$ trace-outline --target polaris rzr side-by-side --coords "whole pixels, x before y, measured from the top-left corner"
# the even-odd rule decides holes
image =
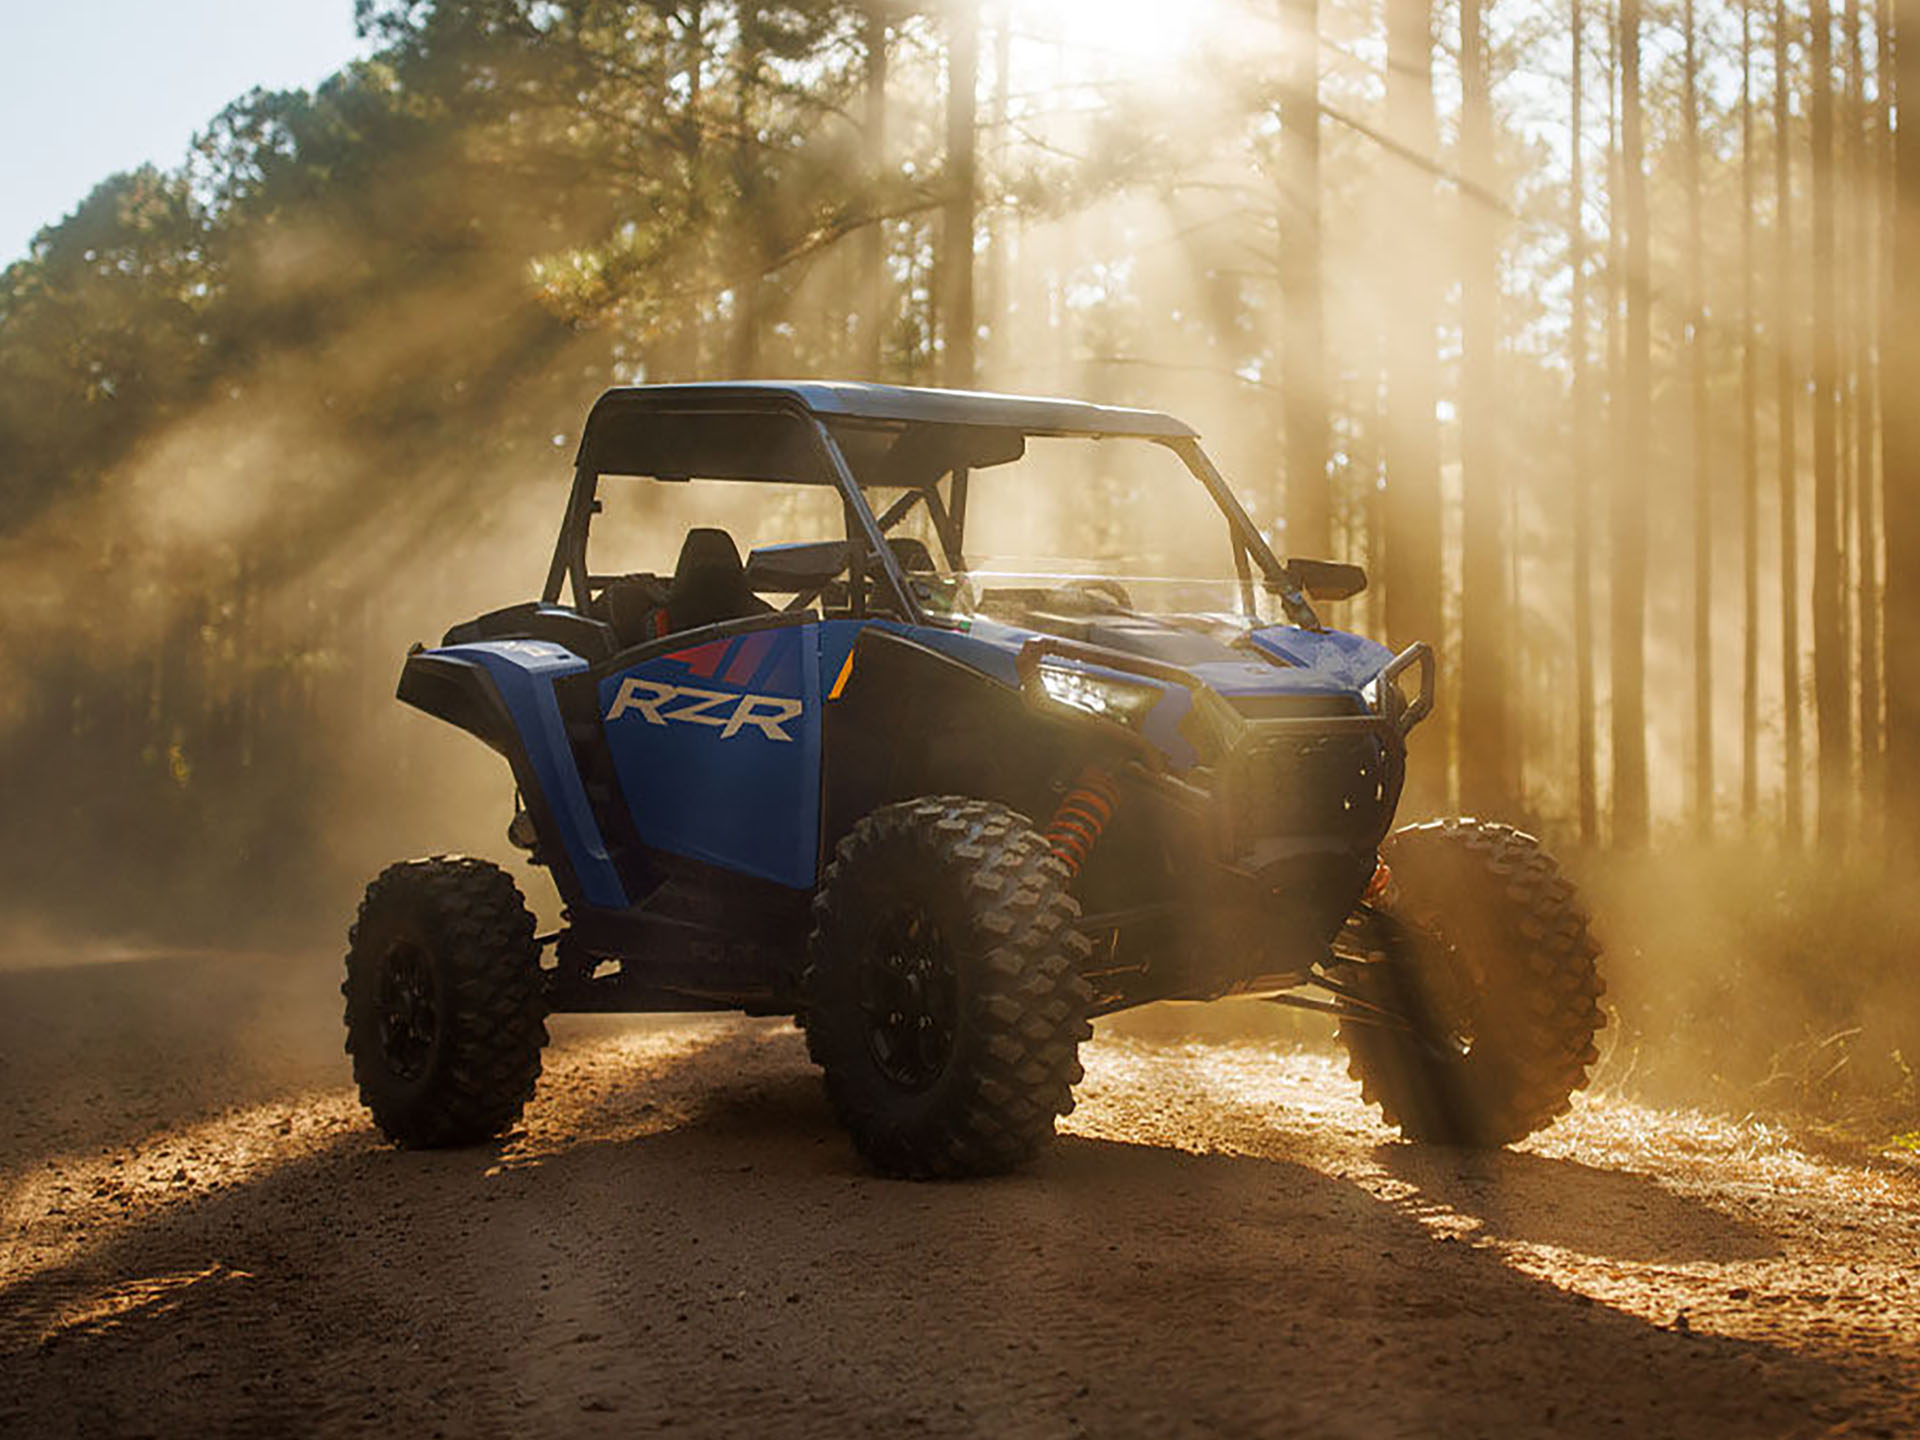
[[[408,1147],[475,1143],[510,1127],[535,1089],[549,1012],[737,1011],[797,1017],[839,1117],[870,1164],[893,1175],[950,1176],[1004,1171],[1036,1154],[1071,1107],[1091,1019],[1154,1001],[1250,995],[1330,1013],[1368,1096],[1411,1139],[1499,1146],[1551,1122],[1585,1081],[1601,1019],[1596,947],[1573,889],[1534,838],[1502,825],[1456,818],[1391,831],[1411,732],[1434,708],[1434,656],[1424,643],[1398,652],[1323,624],[1312,603],[1354,596],[1367,582],[1357,566],[1277,557],[1187,426],[1165,414],[1058,400],[848,384],[770,382],[615,388],[591,408],[542,598],[479,616],[406,658],[398,698],[475,735],[507,759],[518,794],[507,835],[550,873],[564,907],[560,928],[542,936],[510,875],[479,859],[445,856],[394,864],[371,883],[352,930],[344,986],[348,1043],[362,1097],[386,1135]]]

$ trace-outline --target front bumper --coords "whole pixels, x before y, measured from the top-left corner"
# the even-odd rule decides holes
[[[1110,937],[1116,970],[1102,1007],[1119,1008],[1151,998],[1206,998],[1234,991],[1280,989],[1310,972],[1361,900],[1376,871],[1378,848],[1392,826],[1404,779],[1407,736],[1434,708],[1434,658],[1427,645],[1414,645],[1393,658],[1366,691],[1296,696],[1295,714],[1266,696],[1252,715],[1203,687],[1194,707],[1215,725],[1207,762],[1183,775],[1147,763],[1128,767],[1121,817],[1105,843],[1117,848],[1104,868],[1096,850],[1082,893],[1086,930]]]
[[[1433,711],[1435,663],[1430,647],[1416,643],[1393,658],[1360,694],[1360,705],[1345,713],[1268,713],[1259,718],[1238,717],[1206,784],[1211,853],[1216,860],[1253,879],[1278,883],[1297,862],[1315,855],[1349,855],[1366,860],[1369,875],[1373,853],[1390,828],[1404,782],[1407,735]],[[1408,675],[1418,683],[1410,693],[1401,683]]]

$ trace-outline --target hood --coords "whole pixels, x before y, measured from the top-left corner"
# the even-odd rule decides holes
[[[1113,671],[1128,672],[1124,656],[1150,661],[1162,674],[1132,672],[1131,678],[1157,686],[1165,693],[1141,724],[1141,732],[1178,772],[1192,767],[1202,759],[1185,722],[1201,697],[1163,674],[1167,666],[1188,674],[1217,699],[1209,703],[1251,721],[1303,714],[1351,713],[1365,706],[1359,691],[1393,658],[1389,649],[1363,637],[1336,631],[1309,631],[1286,625],[1253,628],[1237,617],[1213,615],[1152,616],[1120,612],[1088,616],[1023,615],[1019,624],[979,616],[960,630],[917,630],[915,639],[1018,688],[1021,682],[1018,659],[1025,645],[1048,635],[1114,652]],[[1102,669],[1097,659],[1082,652],[1066,663]]]
[[[1018,624],[987,618],[973,619],[965,634],[1012,658],[1032,637],[1053,636],[1178,668],[1226,698],[1297,694],[1356,694],[1394,657],[1388,648],[1363,636],[1333,630],[1311,631],[1288,625],[1250,628],[1241,617],[1203,614],[1158,616],[1123,611],[1090,615],[1058,615],[1042,612],[1022,615]]]

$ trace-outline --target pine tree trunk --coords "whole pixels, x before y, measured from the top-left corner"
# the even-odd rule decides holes
[[[1775,337],[1777,375],[1778,472],[1781,556],[1784,837],[1789,849],[1799,846],[1804,832],[1804,785],[1803,698],[1801,693],[1799,524],[1797,414],[1799,381],[1793,321],[1794,263],[1792,190],[1789,25],[1786,0],[1774,0],[1776,218]]]
[[[1710,837],[1714,816],[1714,760],[1711,611],[1713,574],[1710,403],[1707,367],[1707,322],[1703,279],[1705,250],[1702,220],[1697,31],[1694,0],[1685,0],[1683,49],[1685,121],[1684,164],[1688,202],[1687,304],[1688,308],[1688,370],[1691,405],[1693,529],[1693,661],[1694,700],[1693,817],[1696,836]]]
[[[1358,469],[1362,486],[1366,545],[1364,562],[1371,577],[1384,577],[1384,538],[1386,522],[1385,461],[1384,449],[1389,425],[1386,346],[1388,336],[1386,326],[1377,319],[1370,329],[1370,350],[1366,372],[1369,383],[1363,402],[1362,416],[1366,434],[1364,466]],[[1370,585],[1365,602],[1365,623],[1368,632],[1377,636],[1386,634],[1385,584]]]
[[[1920,566],[1893,560],[1920,554],[1920,405],[1885,402],[1881,407],[1885,549],[1888,556],[1884,593],[1885,719],[1886,734],[1884,796],[1888,815],[1890,851],[1910,866],[1920,849]],[[1892,259],[1882,318],[1884,393],[1892,398],[1920,395],[1920,133],[1904,123],[1893,130]],[[1891,103],[1898,108],[1903,97],[1920,95],[1920,0],[1893,0]]]
[[[1758,350],[1756,332],[1754,268],[1756,183],[1753,152],[1754,132],[1752,100],[1752,0],[1740,0],[1741,39],[1740,148],[1742,209],[1741,220],[1741,513],[1743,538],[1741,812],[1744,827],[1751,833],[1757,819],[1758,797],[1759,663]]]
[[[1331,498],[1327,473],[1328,393],[1325,376],[1320,217],[1320,154],[1318,86],[1317,0],[1282,0],[1290,72],[1283,87],[1280,114],[1283,154],[1279,266],[1283,325],[1282,362],[1284,397],[1287,551],[1296,555],[1328,557],[1332,546]]]
[[[1848,768],[1842,788],[1846,807],[1845,826],[1851,831],[1858,806],[1858,782],[1853,766],[1858,753],[1855,696],[1856,626],[1852,542],[1857,513],[1856,396],[1857,279],[1862,260],[1853,247],[1851,189],[1855,144],[1851,131],[1852,100],[1845,87],[1846,50],[1849,43],[1850,0],[1840,0],[1832,18],[1841,31],[1832,64],[1839,73],[1834,106],[1835,131],[1831,163],[1834,174],[1834,378],[1836,441],[1836,601],[1839,664]]]
[[[733,221],[736,260],[733,275],[733,318],[729,347],[729,370],[732,378],[748,378],[760,373],[761,290],[767,257],[761,209],[759,158],[755,132],[762,55],[759,39],[759,11],[753,6],[741,5],[735,56],[735,135],[733,157],[737,198]]]
[[[1620,95],[1621,87],[1619,0],[1610,0],[1607,13],[1608,55],[1606,73],[1608,80],[1607,214],[1605,307],[1602,340],[1606,369],[1608,478],[1616,476],[1625,451],[1625,273],[1624,172],[1621,137]],[[1611,604],[1611,561],[1609,556],[1609,600]]]
[[[881,0],[873,0],[866,14],[863,33],[864,61],[864,122],[868,169],[877,205],[889,163],[887,138],[889,39],[887,11]],[[884,349],[886,326],[886,239],[884,223],[874,219],[863,231],[860,246],[861,362],[865,378],[878,382],[885,376]]]
[[[1012,310],[1009,281],[1009,252],[1013,244],[1007,207],[1003,202],[989,207],[984,305],[989,350],[983,366],[991,386],[1011,355],[1010,328]],[[1011,96],[1010,81],[1014,16],[1008,3],[1000,4],[994,34],[993,81],[990,104],[990,141],[992,148],[987,169],[990,176],[1005,170]]]
[[[1644,702],[1644,640],[1647,549],[1646,478],[1650,460],[1651,356],[1649,251],[1644,122],[1640,72],[1641,0],[1621,0],[1619,9],[1626,313],[1619,462],[1612,496],[1612,739],[1614,763],[1614,842],[1623,849],[1645,846],[1650,828]]]
[[[1410,247],[1381,281],[1388,291],[1384,524],[1385,634],[1397,649],[1419,640],[1444,649],[1439,429],[1436,412],[1439,384],[1438,335],[1438,280],[1420,247]],[[1388,58],[1387,121],[1392,138],[1410,154],[1431,161],[1436,145],[1432,71],[1431,0],[1386,0]],[[1410,739],[1407,788],[1401,810],[1411,816],[1440,810],[1449,785],[1445,726],[1422,726]],[[1390,214],[1411,233],[1432,234],[1436,223],[1434,167],[1391,156],[1387,159]]]
[[[1418,262],[1417,248],[1382,281],[1391,291],[1387,353],[1388,423],[1386,441],[1386,633],[1397,648],[1421,639],[1437,646],[1442,643],[1442,556],[1439,441],[1435,410],[1438,392],[1436,293],[1434,277]],[[1387,0],[1388,56],[1388,122],[1391,136],[1411,153],[1425,157],[1433,155],[1435,135],[1431,73],[1432,47],[1430,0]],[[1432,234],[1434,225],[1434,180],[1430,168],[1396,158],[1388,160],[1391,212],[1409,233]]]
[[[1854,544],[1858,577],[1857,612],[1858,735],[1862,824],[1866,827],[1879,812],[1880,700],[1878,518],[1881,470],[1877,462],[1878,348],[1875,324],[1879,301],[1878,204],[1882,110],[1865,96],[1866,39],[1871,0],[1859,0],[1853,17],[1850,50],[1851,129],[1856,157],[1851,172],[1855,258],[1855,344],[1856,496]]]
[[[943,381],[950,388],[971,388],[975,379],[974,233],[977,209],[976,96],[978,69],[978,0],[951,0],[948,17],[946,124],[947,197],[943,219],[941,268],[943,281],[942,329],[944,345]]]
[[[1573,464],[1572,604],[1575,675],[1575,737],[1579,836],[1584,847],[1597,844],[1598,834],[1591,560],[1593,543],[1592,504],[1593,408],[1589,367],[1589,332],[1587,286],[1588,243],[1585,225],[1584,114],[1584,14],[1582,0],[1571,0],[1570,106],[1571,172],[1568,225],[1572,286],[1570,337],[1574,449]]]
[[[712,222],[706,203],[706,168],[708,161],[703,131],[707,50],[704,2],[693,0],[682,21],[677,68],[684,83],[686,96],[678,132],[678,146],[686,177],[686,222],[690,232],[705,237]],[[694,307],[688,307],[667,340],[663,354],[649,360],[649,378],[663,380],[696,380],[702,378],[706,367],[706,326]]]
[[[1836,297],[1835,288],[1834,108],[1830,0],[1810,0],[1812,235],[1811,239],[1813,410],[1813,618],[1815,698],[1819,787],[1817,836],[1823,845],[1839,844],[1844,838],[1849,762],[1849,711],[1842,623],[1842,556],[1839,532]]]
[[[1461,0],[1462,169],[1471,189],[1462,192],[1462,326],[1461,453],[1463,508],[1461,595],[1460,782],[1465,807],[1505,813],[1512,799],[1507,635],[1508,557],[1505,550],[1505,502],[1498,465],[1498,237],[1495,214],[1483,197],[1495,187],[1489,64],[1483,0]]]

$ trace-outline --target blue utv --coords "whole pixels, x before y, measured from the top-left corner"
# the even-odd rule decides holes
[[[851,384],[766,382],[614,388],[591,408],[542,598],[480,615],[406,658],[398,698],[473,734],[507,759],[518,795],[507,836],[550,873],[565,909],[557,933],[540,935],[512,877],[481,859],[442,856],[392,865],[368,886],[346,957],[347,1042],[362,1097],[384,1134],[405,1147],[477,1143],[512,1126],[535,1089],[550,1012],[736,1011],[797,1017],[839,1117],[867,1162],[886,1173],[927,1178],[1003,1172],[1040,1152],[1071,1107],[1091,1019],[1151,1002],[1250,995],[1332,1014],[1365,1092],[1410,1139],[1501,1145],[1549,1124],[1586,1080],[1602,1018],[1596,947],[1574,890],[1534,838],[1502,825],[1454,818],[1392,830],[1410,731],[1433,710],[1434,654],[1422,643],[1399,652],[1324,625],[1314,606],[1364,589],[1358,566],[1277,556],[1186,425],[1166,414],[1061,400]]]

